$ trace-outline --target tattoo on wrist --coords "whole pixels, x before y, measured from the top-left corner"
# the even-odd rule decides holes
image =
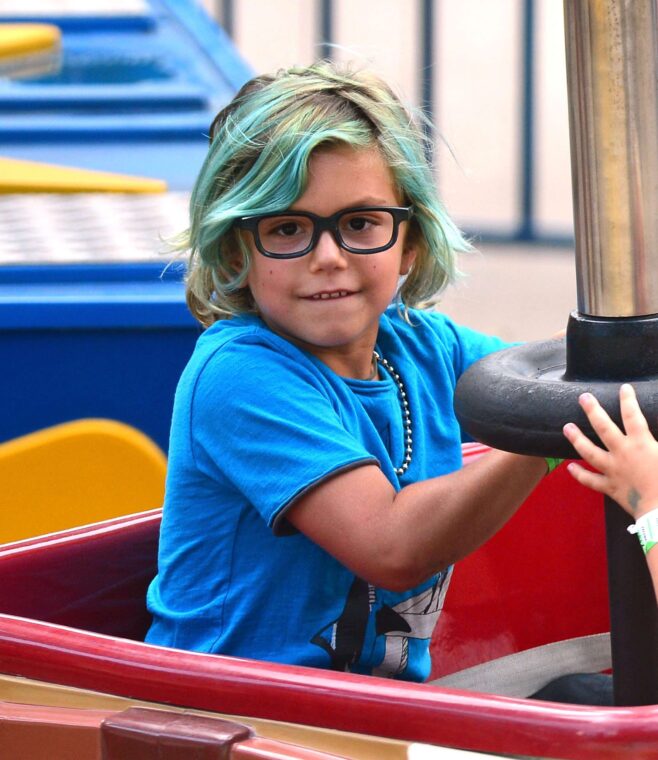
[[[634,513],[638,510],[641,497],[640,493],[636,489],[632,487],[629,492],[627,497],[629,504],[631,508]]]

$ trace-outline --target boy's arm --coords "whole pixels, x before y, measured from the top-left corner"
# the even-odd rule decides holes
[[[607,449],[602,448],[589,441],[575,424],[569,422],[564,429],[564,434],[582,458],[599,472],[592,472],[575,463],[569,463],[568,468],[573,477],[582,484],[611,497],[636,520],[651,511],[658,509],[658,443],[650,432],[645,418],[641,411],[632,385],[624,384],[620,389],[620,406],[625,433],[621,431],[591,394],[583,394],[579,401],[592,426]],[[658,551],[654,546],[646,556],[656,595],[658,601]]]
[[[408,590],[472,551],[493,535],[514,513],[548,470],[544,458],[529,457],[498,451],[493,451],[460,471],[409,485],[397,493],[377,466],[365,465],[337,475],[319,484],[301,497],[286,513],[286,518],[298,529],[362,578],[379,587],[394,590]]]

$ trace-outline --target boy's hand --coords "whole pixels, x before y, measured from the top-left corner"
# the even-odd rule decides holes
[[[620,406],[625,433],[617,427],[593,395],[586,393],[581,396],[579,401],[593,428],[608,451],[589,441],[575,424],[569,422],[564,428],[564,434],[583,459],[599,472],[594,473],[574,463],[568,465],[569,471],[577,481],[594,490],[608,495],[618,503],[635,519],[652,509],[658,508],[658,444],[649,430],[646,420],[639,407],[634,390],[630,384],[623,384],[620,389]]]

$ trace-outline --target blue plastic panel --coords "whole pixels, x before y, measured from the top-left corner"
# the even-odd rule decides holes
[[[0,267],[0,332],[11,330],[23,331],[35,329],[42,330],[117,328],[141,329],[150,328],[196,328],[196,323],[186,307],[180,269],[172,268],[164,272],[161,264],[123,265]]]
[[[65,421],[87,417],[102,417],[120,420],[141,429],[166,451],[175,386],[201,331],[186,308],[180,271],[170,270],[162,276],[162,264],[137,265],[0,267],[0,441]]]

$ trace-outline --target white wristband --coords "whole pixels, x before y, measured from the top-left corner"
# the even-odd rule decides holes
[[[634,524],[628,526],[627,531],[632,534],[637,534],[643,550],[645,554],[658,542],[658,508],[654,508],[637,519]]]

